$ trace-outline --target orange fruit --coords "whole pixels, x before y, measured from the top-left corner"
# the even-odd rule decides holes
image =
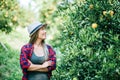
[[[93,23],[92,26],[92,28],[95,28],[93,29],[97,28],[98,24],[97,23]]]
[[[112,15],[113,17],[114,11],[111,10],[110,13],[111,17]]]
[[[13,21],[17,21],[17,16],[14,16],[13,19]]]
[[[4,8],[4,5],[2,5],[1,8]]]
[[[5,4],[8,4],[8,2],[5,2]]]
[[[89,7],[91,9],[93,9],[93,5],[91,3]]]
[[[107,11],[103,11],[103,15],[106,15],[107,13]]]

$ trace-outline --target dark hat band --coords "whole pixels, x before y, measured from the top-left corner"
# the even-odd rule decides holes
[[[30,32],[30,34],[31,34],[37,30],[40,29],[38,28],[44,24],[39,24],[41,25],[38,25],[35,29]]]

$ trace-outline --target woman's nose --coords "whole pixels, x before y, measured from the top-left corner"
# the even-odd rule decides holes
[[[46,30],[43,31],[46,33]]]

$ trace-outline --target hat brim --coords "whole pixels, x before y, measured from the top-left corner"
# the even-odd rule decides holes
[[[47,25],[46,23],[42,25],[41,28],[44,27],[48,26]]]
[[[46,27],[47,26],[46,22],[45,24],[38,25],[30,34],[31,37],[37,30],[38,30],[43,27]]]

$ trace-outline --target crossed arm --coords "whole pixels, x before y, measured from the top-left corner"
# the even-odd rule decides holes
[[[27,61],[31,64],[27,70],[30,71],[37,71],[44,72],[48,72],[48,68],[46,67],[51,66],[51,61],[47,61],[42,64],[43,65],[38,65],[34,64],[29,60]]]
[[[48,72],[54,70],[56,67],[56,54],[53,50],[52,48],[49,48],[50,55],[49,56],[49,60],[44,62],[42,65],[33,64],[27,57],[27,55],[28,55],[26,50],[28,50],[26,48],[22,47],[20,57],[20,63],[21,67],[23,70],[26,69],[29,71],[35,71]]]

